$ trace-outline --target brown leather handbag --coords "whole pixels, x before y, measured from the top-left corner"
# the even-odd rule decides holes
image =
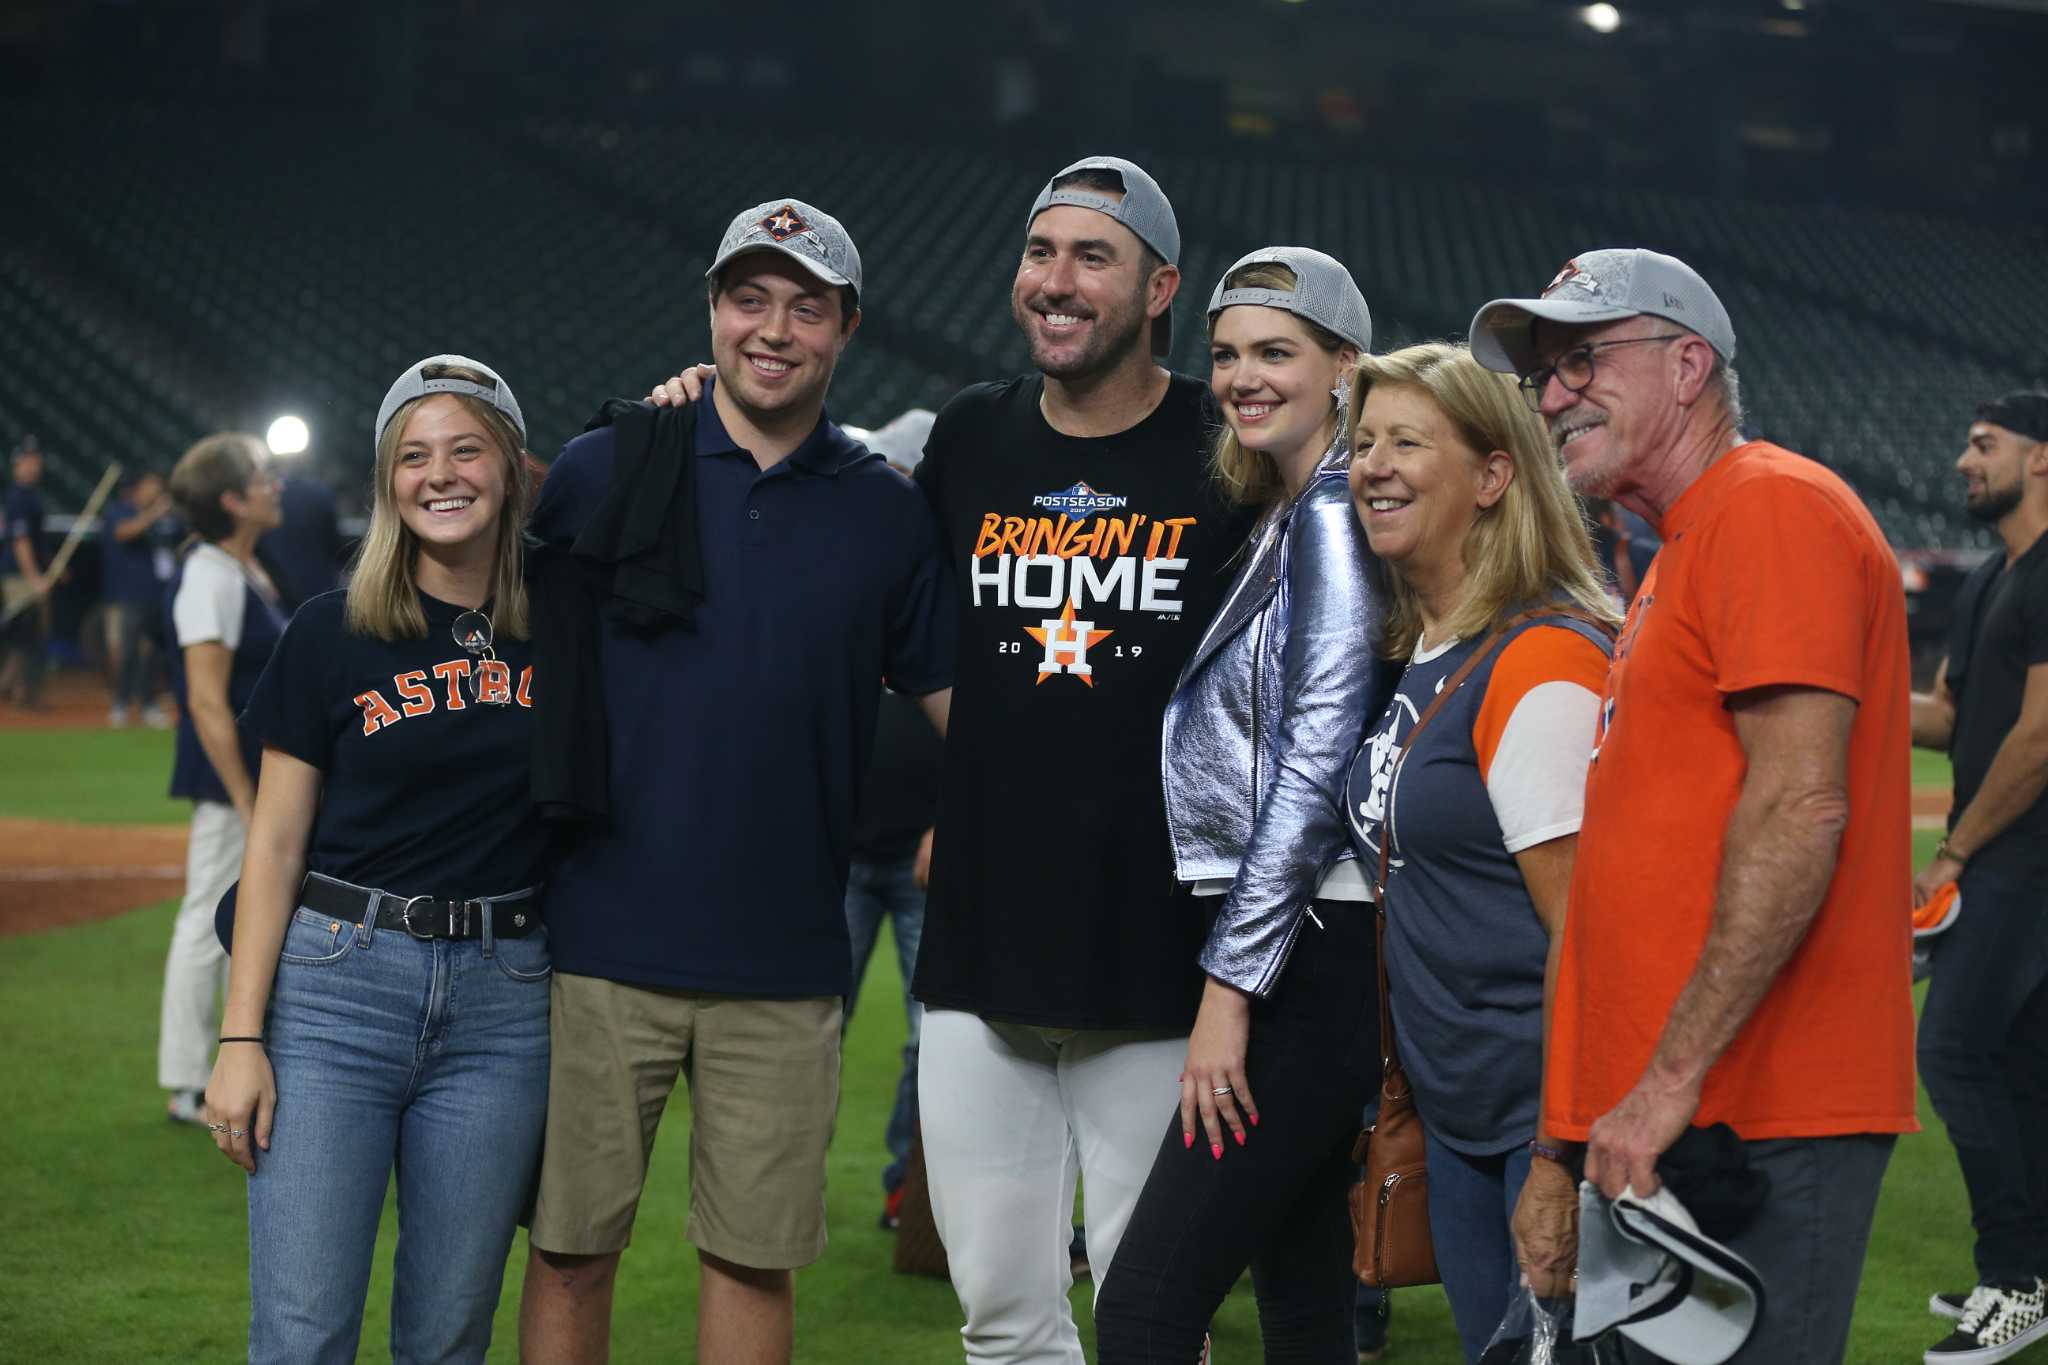
[[[1349,1205],[1355,1240],[1353,1267],[1360,1280],[1373,1287],[1396,1288],[1441,1282],[1429,1225],[1424,1131],[1398,1051],[1391,1017],[1385,962],[1385,930],[1393,832],[1391,794],[1381,829],[1376,911],[1380,1032],[1383,1063],[1379,1107],[1374,1123],[1362,1131],[1352,1154],[1365,1173],[1350,1193]],[[1566,615],[1612,634],[1612,626],[1573,606],[1555,605],[1520,612],[1497,628],[1445,682],[1409,732],[1395,760],[1397,767],[1439,709],[1518,624],[1541,617]]]
[[[1349,1204],[1355,1240],[1353,1268],[1365,1284],[1386,1289],[1440,1283],[1429,1223],[1424,1131],[1398,1051],[1390,1008],[1385,959],[1385,929],[1393,831],[1391,788],[1381,829],[1376,909],[1376,947],[1382,1065],[1379,1105],[1374,1123],[1362,1130],[1353,1157],[1364,1166],[1364,1177],[1351,1189]],[[1524,613],[1489,635],[1434,696],[1407,735],[1394,762],[1397,768],[1424,728],[1475,669],[1528,613]]]

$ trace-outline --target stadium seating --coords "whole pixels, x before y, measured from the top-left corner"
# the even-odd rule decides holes
[[[54,500],[76,504],[106,458],[162,464],[208,426],[294,409],[314,427],[316,455],[343,486],[361,483],[375,403],[399,366],[432,350],[468,351],[501,368],[520,393],[541,454],[573,435],[605,394],[634,392],[709,349],[700,281],[712,246],[735,208],[796,194],[843,218],[862,247],[868,312],[834,386],[836,417],[870,426],[911,405],[937,406],[963,382],[1020,371],[1029,361],[1007,310],[1024,209],[1044,169],[1000,148],[979,153],[835,128],[806,139],[749,130],[539,120],[478,130],[397,118],[266,110],[260,117],[154,108],[9,105],[10,186],[70,262],[89,268],[100,289],[61,289],[0,231],[0,424],[38,431],[55,453]],[[1276,240],[1316,245],[1348,261],[1373,305],[1378,347],[1460,333],[1484,298],[1538,289],[1575,249],[1637,243],[1687,256],[1714,282],[1737,322],[1749,426],[1828,462],[1854,481],[1899,544],[1982,545],[1984,532],[1962,516],[1951,463],[1976,400],[2024,382],[2046,351],[2028,324],[2048,306],[2043,234],[1933,214],[1502,183],[1457,173],[1257,157],[1235,150],[1215,157],[1154,160],[1186,235],[1173,362],[1185,372],[1207,368],[1200,313],[1217,275],[1242,251]],[[227,376],[239,407],[204,389],[205,376]]]

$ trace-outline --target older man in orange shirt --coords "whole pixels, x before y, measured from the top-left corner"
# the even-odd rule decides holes
[[[1726,1241],[1764,1276],[1769,1310],[1735,1361],[1788,1365],[1841,1359],[1879,1186],[1897,1133],[1915,1129],[1910,975],[1909,661],[1902,589],[1894,557],[1869,512],[1842,479],[1803,456],[1742,436],[1733,326],[1713,290],[1684,262],[1646,250],[1597,250],[1569,262],[1539,298],[1498,300],[1479,310],[1470,333],[1476,358],[1517,375],[1557,440],[1570,482],[1584,495],[1611,498],[1652,521],[1665,543],[1636,590],[1608,681],[1569,906],[1546,1063],[1545,1129],[1584,1148],[1539,1153],[1516,1220],[1520,1256],[1540,1289],[1571,1266],[1574,1158],[1608,1197],[1658,1188],[1657,1160],[1692,1125],[1730,1124],[1773,1191],[1761,1212]]]

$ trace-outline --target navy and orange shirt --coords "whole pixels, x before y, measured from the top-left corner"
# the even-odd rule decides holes
[[[1542,1067],[1544,974],[1549,942],[1515,858],[1520,852],[1579,831],[1609,646],[1604,633],[1575,619],[1557,616],[1522,624],[1469,675],[1400,758],[1420,715],[1483,640],[1457,640],[1414,655],[1387,710],[1371,727],[1349,774],[1345,810],[1363,867],[1376,879],[1384,830],[1392,824],[1385,947],[1391,1006],[1400,1049],[1425,1126],[1444,1144],[1471,1155],[1493,1155],[1536,1137]]]
[[[496,636],[493,662],[482,662],[456,644],[451,627],[464,608],[421,594],[427,636],[388,642],[351,633],[344,622],[345,590],[310,598],[294,615],[240,719],[246,735],[321,770],[324,782],[307,858],[307,870],[407,897],[474,898],[508,893],[543,882],[545,838],[531,802],[529,750],[533,692],[533,642]]]

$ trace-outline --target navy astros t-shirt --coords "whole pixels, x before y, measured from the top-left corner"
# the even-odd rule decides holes
[[[530,749],[533,643],[497,635],[495,664],[478,675],[478,662],[453,640],[452,624],[463,609],[421,593],[427,637],[389,642],[349,633],[344,622],[345,590],[316,595],[297,610],[240,720],[246,732],[261,742],[318,768],[325,775],[307,859],[307,870],[398,895],[464,899],[506,894],[544,881],[545,838],[530,799]],[[474,688],[507,704],[479,704]]]

